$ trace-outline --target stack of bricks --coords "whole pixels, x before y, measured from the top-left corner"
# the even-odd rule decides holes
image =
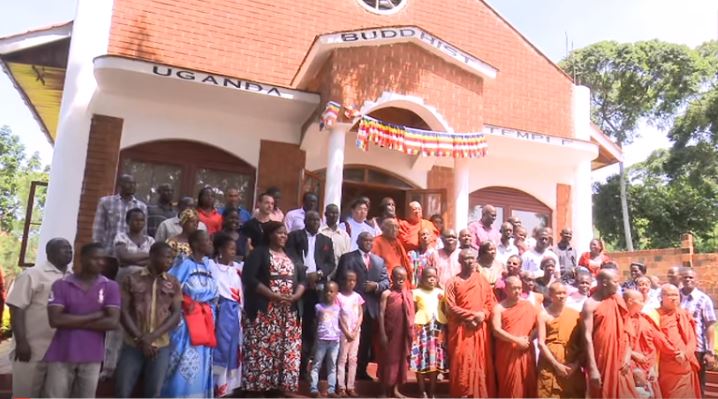
[[[691,267],[696,271],[698,288],[710,295],[718,309],[718,269],[714,266],[718,264],[718,253],[694,253],[693,242],[693,236],[689,233],[681,235],[681,248],[652,249],[628,252],[616,252],[606,254],[617,263],[623,280],[630,278],[629,269],[631,262],[637,262],[646,265],[648,275],[657,275],[662,283],[666,283],[666,275],[669,268],[674,266],[685,267]]]

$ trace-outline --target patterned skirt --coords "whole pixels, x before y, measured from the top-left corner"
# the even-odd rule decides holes
[[[411,353],[410,366],[411,370],[417,373],[443,372],[447,372],[447,351],[445,331],[447,327],[433,319],[430,323],[423,325],[414,325],[415,330]]]
[[[296,313],[290,305],[270,303],[266,313],[259,311],[255,320],[243,317],[244,331],[244,356],[242,370],[243,375],[242,386],[244,390],[254,392],[264,392],[274,390],[278,390],[286,392],[294,392],[298,390],[301,346],[301,326]]]

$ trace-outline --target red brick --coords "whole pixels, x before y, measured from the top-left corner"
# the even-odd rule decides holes
[[[394,15],[382,16],[366,12],[353,0],[336,1],[320,0],[314,2],[285,0],[266,2],[237,3],[233,0],[182,0],[174,2],[159,0],[136,1],[115,0],[108,53],[280,85],[289,86],[316,36],[334,32],[386,26],[415,25],[492,65],[499,70],[496,80],[486,82],[477,93],[483,101],[477,101],[461,92],[454,93],[455,86],[469,87],[459,73],[442,74],[437,62],[427,65],[427,72],[413,89],[433,98],[453,98],[465,108],[464,114],[450,112],[449,122],[456,131],[458,126],[480,128],[472,119],[479,115],[487,123],[531,131],[567,136],[572,134],[571,109],[571,80],[533,47],[516,31],[480,0],[457,0],[448,7],[445,3],[426,0],[410,0],[405,9]],[[377,59],[372,60],[351,58],[349,53],[342,53],[343,62],[366,63],[382,66],[376,73],[391,71],[397,79],[418,73],[402,66],[383,64]],[[376,98],[362,97],[353,99],[358,103]]]
[[[75,239],[75,249],[91,241],[92,237],[92,224],[99,199],[103,196],[113,194],[115,187],[115,174],[118,165],[123,119],[102,115],[93,115],[89,136],[86,162],[84,173],[77,223],[77,231]],[[79,257],[75,257],[75,270],[79,270]]]

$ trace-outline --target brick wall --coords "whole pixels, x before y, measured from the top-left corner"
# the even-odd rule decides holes
[[[374,47],[363,47],[336,49],[329,62],[330,67],[323,70],[324,76],[316,77],[321,83],[320,91],[324,101],[334,100],[346,104],[362,105],[365,100],[377,100],[386,91],[400,94],[417,96],[423,98],[424,102],[436,108],[440,114],[444,116],[455,131],[472,131],[481,126],[483,119],[483,81],[475,75],[445,61],[413,44],[407,43]]]
[[[610,258],[617,262],[624,280],[629,278],[629,267],[631,262],[638,262],[647,265],[647,275],[657,275],[663,283],[667,282],[666,277],[668,268],[675,266],[682,266],[691,267],[696,271],[697,283],[698,287],[712,297],[718,309],[718,253],[693,253],[693,237],[689,234],[683,234],[681,248],[654,249],[629,252],[621,252],[607,253]]]
[[[279,206],[281,210],[285,213],[289,210],[297,208],[301,202],[300,183],[302,172],[305,167],[306,153],[300,149],[299,145],[265,140],[261,140],[260,152],[257,183],[257,194],[260,194],[270,187],[275,186],[281,190],[281,200]]]
[[[571,80],[487,5],[479,0],[456,0],[448,3],[434,0],[410,0],[404,9],[391,16],[376,15],[365,10],[354,0],[325,0],[307,1],[287,0],[240,2],[233,0],[181,0],[169,2],[165,0],[115,0],[108,53],[280,85],[288,87],[317,35],[350,30],[401,25],[415,25],[482,60],[498,69],[498,77],[484,86],[484,102],[481,111],[485,123],[544,133],[572,136],[571,109]],[[459,99],[459,103],[468,111],[476,112],[477,104]],[[413,72],[400,66],[395,72],[402,74]],[[382,60],[374,58],[372,65],[382,65]],[[435,76],[443,85],[447,81]]]
[[[433,166],[427,175],[427,189],[446,189],[446,208],[443,216],[445,228],[453,228],[455,209],[454,178],[453,169],[448,167]]]
[[[124,119],[101,115],[93,115],[90,129],[85,167],[77,223],[77,231],[74,248],[78,249],[83,245],[92,241],[92,226],[98,202],[102,196],[113,194],[115,190],[115,180],[118,164],[123,123]],[[79,257],[75,257],[75,270],[77,270]]]

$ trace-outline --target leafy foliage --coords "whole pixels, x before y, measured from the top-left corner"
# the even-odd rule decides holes
[[[631,143],[638,133],[639,122],[647,118],[650,122],[660,126],[669,121],[679,107],[692,95],[699,91],[700,81],[699,74],[708,67],[698,52],[685,46],[653,40],[633,43],[619,43],[612,41],[602,41],[575,51],[560,63],[561,67],[575,78],[577,84],[585,85],[591,89],[592,119],[597,126],[621,145]]]
[[[672,148],[654,152],[647,160],[628,169],[628,203],[633,222],[634,244],[644,248],[653,248],[679,245],[680,235],[686,232],[694,233],[696,249],[700,251],[715,251],[718,238],[718,42],[712,41],[699,46],[694,52],[697,57],[690,81],[696,86],[684,92],[686,98],[683,106],[677,109],[675,117],[669,120],[668,136],[673,142]],[[606,239],[621,248],[621,219],[616,210],[618,202],[618,176],[613,176],[605,183],[594,187],[594,214],[597,227]]]
[[[3,125],[0,129],[0,263],[8,277],[12,277],[18,270],[17,266],[20,249],[26,209],[25,204],[28,198],[30,187],[32,181],[47,181],[49,169],[47,167],[43,168],[38,153],[34,154],[28,158],[25,153],[25,147],[21,144],[18,136],[13,134],[9,127]],[[45,190],[40,190],[34,204],[34,214],[41,214],[45,201]],[[31,234],[30,239],[35,246],[30,245],[31,249],[36,249],[37,239],[37,234]],[[34,259],[35,253],[27,253],[28,259]]]
[[[670,150],[656,150],[646,161],[628,168],[629,209],[633,218],[632,230],[634,245],[643,248],[653,248],[676,247],[680,245],[680,237],[682,233],[691,232],[702,240],[705,245],[709,245],[713,236],[718,210],[715,203],[716,192],[707,191],[705,186],[694,186],[690,180],[683,177],[672,179],[666,174],[664,166],[671,155]],[[624,249],[622,245],[622,219],[617,211],[618,185],[618,175],[608,178],[607,183],[595,185],[594,204],[594,214],[597,227],[605,239],[617,248]],[[705,250],[710,248],[697,248]]]

